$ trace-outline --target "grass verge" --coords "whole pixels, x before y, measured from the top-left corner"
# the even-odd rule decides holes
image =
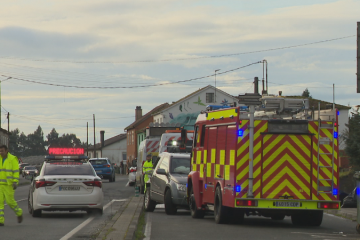
[[[146,223],[145,216],[145,212],[143,209],[140,215],[137,227],[135,233],[135,240],[141,240],[145,237],[144,232]]]

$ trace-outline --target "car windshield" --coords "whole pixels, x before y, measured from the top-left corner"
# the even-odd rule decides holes
[[[103,165],[108,164],[107,161],[108,160],[90,160],[90,163],[93,165]]]
[[[47,164],[46,164],[45,168],[44,175],[91,175],[95,176],[95,173],[92,167],[88,164],[84,164],[80,162],[52,162]]]
[[[35,170],[37,168],[35,167],[27,166],[23,169],[28,170]]]
[[[188,174],[190,171],[190,159],[188,158],[173,157],[171,160],[171,166],[170,173]]]

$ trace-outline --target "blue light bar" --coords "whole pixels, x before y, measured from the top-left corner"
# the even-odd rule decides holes
[[[244,132],[244,130],[240,129],[238,131],[238,136],[241,137],[243,136]]]
[[[333,195],[338,195],[338,189],[335,189],[334,187],[333,191]]]
[[[235,192],[240,192],[241,190],[241,186],[237,185],[235,187]]]
[[[359,195],[360,195],[360,188],[358,186],[356,189],[356,194]]]
[[[338,110],[337,113],[338,117],[340,114],[340,112]]]
[[[338,138],[338,132],[334,132],[334,138]]]

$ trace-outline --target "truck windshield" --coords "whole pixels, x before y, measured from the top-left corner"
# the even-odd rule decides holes
[[[173,157],[171,160],[170,169],[170,173],[188,174],[190,171],[190,158],[181,158]]]

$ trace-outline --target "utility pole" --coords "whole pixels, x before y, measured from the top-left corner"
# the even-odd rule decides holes
[[[9,129],[10,129],[9,125],[10,113],[8,111],[7,115],[8,125],[8,132],[9,134]]]
[[[215,97],[214,95],[215,99],[215,104],[217,102],[216,95],[216,75],[217,71],[220,71],[222,69],[219,69],[215,70]]]
[[[87,157],[88,155],[89,148],[88,143],[88,121],[87,123],[87,132],[86,130],[87,134],[87,142],[86,140],[87,144]]]
[[[357,77],[357,93],[360,93],[360,22],[357,22],[357,75],[356,73]]]
[[[95,137],[95,114],[93,114],[93,124],[94,138],[94,159],[96,156],[96,148],[95,145],[96,144],[95,140],[96,142]]]

